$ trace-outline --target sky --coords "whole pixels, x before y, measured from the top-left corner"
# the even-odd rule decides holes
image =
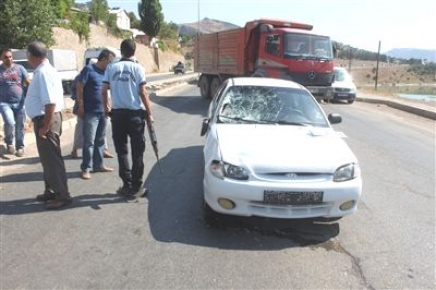
[[[361,49],[377,52],[380,41],[382,53],[394,48],[405,48],[436,49],[436,0],[404,0],[400,1],[390,0],[160,0],[165,21],[179,24],[196,22],[200,19],[207,18],[228,22],[242,27],[246,22],[261,18],[276,18],[312,24],[316,33],[330,36],[332,40]],[[138,16],[138,6],[139,0],[124,0],[114,1],[108,0],[109,8],[119,7],[129,12],[133,12]],[[88,1],[76,0],[76,4]]]

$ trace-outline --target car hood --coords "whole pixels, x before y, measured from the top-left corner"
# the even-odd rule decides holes
[[[351,81],[348,80],[344,81],[334,81],[336,82],[332,83],[332,87],[337,88],[343,88],[354,89],[355,91],[356,87],[355,84]]]
[[[330,128],[321,128],[283,125],[219,124],[216,127],[216,135],[218,142],[221,156],[224,161],[232,164],[249,168],[258,173],[275,172],[280,172],[284,171],[289,172],[334,172],[338,167],[351,162],[357,162],[356,158],[343,139],[345,135]]]

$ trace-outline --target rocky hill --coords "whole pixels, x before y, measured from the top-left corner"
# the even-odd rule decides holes
[[[196,35],[198,31],[202,34],[206,34],[211,33],[238,28],[239,26],[230,23],[212,19],[204,18],[199,22],[187,23],[183,24],[179,24],[179,35]]]
[[[405,59],[412,59],[410,58],[426,60],[428,62],[436,62],[436,49],[430,50],[432,49],[426,49],[404,48],[394,48],[396,49],[392,49],[385,53],[387,55],[393,57]]]
[[[72,30],[57,27],[53,28],[55,43],[51,48],[67,49],[76,51],[77,61],[79,71],[83,66],[83,59],[84,51],[89,47],[101,47],[103,46],[120,47],[122,39],[109,34],[107,32],[106,28],[101,26],[90,24],[91,31],[90,36],[90,40],[88,46],[84,41],[80,43],[78,35],[74,34]],[[158,51],[159,61],[159,69],[154,59],[154,49],[139,43],[137,43],[136,57],[140,63],[144,65],[146,69],[146,73],[161,72],[168,72],[172,70],[172,68],[178,61],[183,60],[182,54],[169,51],[164,52],[160,50]]]

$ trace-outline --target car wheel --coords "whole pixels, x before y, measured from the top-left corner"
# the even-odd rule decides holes
[[[349,99],[348,102],[348,104],[352,104],[354,101],[354,99]]]
[[[316,217],[318,218],[314,218],[311,220],[318,222],[334,222],[338,221],[343,218],[341,217]]]

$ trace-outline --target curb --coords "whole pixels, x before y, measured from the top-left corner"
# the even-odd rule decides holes
[[[407,112],[413,114],[424,117],[429,119],[436,120],[436,109],[430,110],[432,109],[423,108],[418,106],[414,106],[400,101],[389,100],[380,98],[368,97],[356,97],[356,101],[358,101],[375,104],[383,104],[389,107]]]

